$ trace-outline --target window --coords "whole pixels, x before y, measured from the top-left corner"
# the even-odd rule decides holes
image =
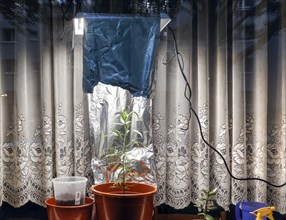
[[[15,42],[16,40],[16,38],[15,29],[9,28],[3,28],[2,31],[2,41],[5,42]]]
[[[8,75],[12,75],[16,73],[16,60],[14,59],[2,59],[2,70],[4,74]]]
[[[38,31],[34,30],[30,30],[29,33],[29,40],[32,41],[38,41],[39,37]]]

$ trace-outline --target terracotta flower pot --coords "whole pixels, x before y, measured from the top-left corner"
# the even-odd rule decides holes
[[[128,189],[123,193],[118,187],[113,187],[113,183],[104,183],[92,186],[91,189],[94,195],[96,211],[95,212],[98,220],[151,220],[153,212],[153,196],[156,192],[157,188],[151,185],[139,183],[128,183]]]
[[[86,197],[85,200],[85,204],[76,206],[62,206],[56,205],[56,203],[55,198],[50,198],[45,201],[45,203],[47,206],[48,219],[51,220],[91,220],[93,208],[94,201],[92,198]]]

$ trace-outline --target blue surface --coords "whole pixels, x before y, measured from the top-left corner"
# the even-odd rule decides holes
[[[83,68],[83,90],[87,93],[92,93],[94,86],[100,82],[102,83],[120,87],[128,90],[135,96],[143,96],[148,98],[151,93],[154,74],[154,65],[156,58],[159,41],[160,29],[160,18],[155,16],[124,15],[102,14],[83,14],[84,22]]]

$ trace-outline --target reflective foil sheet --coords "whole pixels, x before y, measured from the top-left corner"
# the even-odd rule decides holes
[[[127,176],[127,181],[143,182],[156,185],[155,176],[154,172],[155,168],[153,160],[154,154],[152,140],[152,107],[151,100],[143,97],[135,97],[130,94],[130,92],[119,87],[99,83],[94,89],[93,94],[88,94],[89,110],[89,116],[90,128],[94,141],[94,154],[92,160],[92,168],[94,176],[94,183],[112,182],[118,178],[122,168],[120,160],[118,157],[110,158],[110,153],[108,152],[113,140],[113,135],[111,135],[111,131],[117,126],[115,117],[116,113],[124,109],[128,106],[130,110],[135,112],[139,115],[132,117],[132,127],[141,132],[144,135],[138,139],[136,139],[146,147],[134,147],[126,152],[125,156],[129,163],[130,167],[129,166],[130,171]]]

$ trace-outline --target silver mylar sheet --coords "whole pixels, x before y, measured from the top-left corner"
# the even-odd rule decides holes
[[[108,162],[107,154],[107,150],[111,145],[113,137],[110,132],[115,128],[115,114],[127,107],[138,114],[138,117],[132,117],[132,127],[133,127],[144,135],[138,141],[144,144],[145,147],[134,147],[126,153],[126,157],[132,165],[132,174],[127,176],[127,181],[143,182],[156,185],[154,169],[154,156],[152,138],[152,100],[144,97],[133,97],[127,90],[114,86],[99,83],[94,89],[92,94],[88,94],[90,131],[94,141],[94,147],[92,160],[91,164],[94,178],[94,184],[106,182],[112,182],[117,178],[121,168],[119,161]]]

